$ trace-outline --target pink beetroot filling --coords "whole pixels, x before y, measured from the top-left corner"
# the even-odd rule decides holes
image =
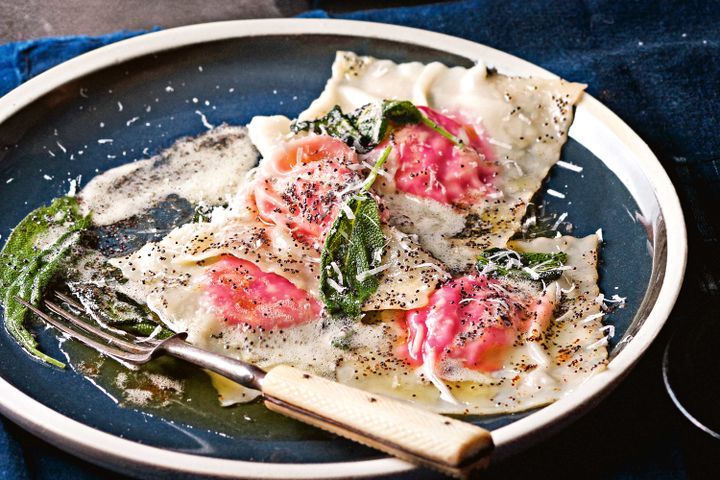
[[[254,195],[259,214],[264,221],[288,227],[296,239],[307,244],[321,243],[337,215],[341,204],[336,194],[351,184],[361,181],[357,172],[347,167],[357,162],[356,153],[341,141],[328,136],[309,136],[289,143],[283,152],[271,158],[263,160],[272,164],[272,174],[257,180]]]
[[[474,127],[439,113],[426,107],[419,107],[426,116],[454,135],[464,139],[466,146],[460,149],[451,141],[423,124],[407,126],[394,133],[395,155],[398,166],[395,176],[395,184],[399,190],[420,197],[429,198],[445,204],[468,204],[494,191],[492,180],[494,173],[489,157],[491,150]]]
[[[214,308],[229,324],[244,324],[261,327],[265,329],[284,328],[305,323],[319,317],[321,308],[317,301],[286,279],[276,274],[264,272],[252,263],[230,255],[225,255],[209,267],[209,271],[206,275],[206,291]]]
[[[406,315],[407,343],[398,350],[398,354],[416,365],[428,362],[434,363],[444,358],[460,359],[465,367],[483,371],[493,371],[501,368],[508,351],[521,334],[533,328],[546,329],[552,314],[554,306],[551,299],[544,297],[539,300],[500,280],[483,276],[468,275],[453,280],[434,292],[430,298],[429,304],[422,308],[408,311]]]

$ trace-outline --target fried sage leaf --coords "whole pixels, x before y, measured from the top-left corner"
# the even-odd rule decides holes
[[[369,191],[379,171],[389,155],[392,148],[387,147],[371,172],[359,193],[352,196],[346,203],[347,208],[343,208],[327,234],[321,256],[320,294],[328,313],[335,316],[356,317],[360,314],[362,305],[378,288],[377,270],[380,266],[385,239],[382,229],[378,204]]]
[[[74,197],[63,197],[55,199],[49,206],[38,208],[25,217],[15,228],[0,253],[0,294],[4,308],[4,323],[7,330],[26,351],[37,359],[62,368],[64,364],[39,351],[37,341],[25,325],[29,310],[16,300],[17,296],[34,305],[39,305],[43,292],[48,285],[60,272],[81,238],[81,233],[90,226],[90,215],[84,216],[80,213],[77,201]],[[42,246],[46,237],[56,237],[48,246]]]
[[[79,299],[86,312],[102,326],[123,330],[141,337],[153,336],[153,338],[162,339],[172,336],[173,332],[162,325],[161,319],[147,306],[136,302],[130,297],[107,286],[86,282],[73,282],[68,285],[74,296]]]
[[[480,273],[504,276],[511,275],[518,276],[534,280],[553,280],[559,277],[563,271],[569,268],[565,265],[567,261],[567,254],[563,252],[550,253],[530,252],[518,252],[513,250],[501,248],[493,248],[485,251],[478,256],[476,268]]]
[[[295,133],[305,131],[332,136],[341,140],[353,148],[359,153],[365,153],[373,149],[383,141],[391,129],[405,125],[422,123],[453,142],[460,147],[463,143],[455,136],[427,117],[414,105],[410,101],[385,100],[381,102],[370,103],[345,115],[337,104],[324,116],[318,119],[310,121],[294,122],[290,129]]]

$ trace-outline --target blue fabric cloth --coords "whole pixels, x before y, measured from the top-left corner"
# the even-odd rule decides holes
[[[123,31],[99,36],[77,36],[55,37],[23,41],[0,45],[0,97],[25,81],[46,70],[76,56],[117,41],[132,37],[147,32],[143,31],[128,32]]]
[[[705,476],[720,454],[717,445],[699,437],[675,411],[663,390],[659,367],[663,344],[673,323],[691,321],[701,306],[718,305],[717,286],[720,282],[720,256],[716,255],[720,218],[714,210],[720,202],[720,73],[720,8],[716,2],[553,0],[538,3],[515,0],[503,2],[469,1],[345,13],[337,17],[391,23],[442,32],[486,44],[529,60],[571,80],[589,84],[588,91],[611,108],[645,139],[669,172],[684,203],[692,246],[686,286],[669,326],[623,385],[582,421],[524,454],[519,461],[502,464],[489,477],[514,478],[546,472],[556,477],[579,476],[586,478],[681,478]],[[113,478],[111,474],[65,454],[26,433],[3,418],[0,422],[0,478],[80,479]],[[51,66],[92,49],[142,32],[121,32],[99,37],[71,37],[34,40],[0,46],[0,93],[4,93]],[[309,17],[328,17],[322,1],[315,1],[316,10],[304,14]],[[596,432],[607,432],[606,424],[619,425],[612,435],[602,439]],[[641,406],[636,402],[644,397],[657,400]]]

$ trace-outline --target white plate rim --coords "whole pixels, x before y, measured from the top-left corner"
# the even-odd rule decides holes
[[[504,73],[556,77],[544,69],[506,53],[468,40],[419,29],[370,22],[330,19],[264,19],[205,23],[150,33],[111,44],[76,57],[53,68],[26,82],[0,99],[0,123],[47,92],[70,81],[108,66],[148,54],[188,45],[241,37],[278,35],[326,34],[384,39],[441,50],[473,60],[480,59]],[[598,101],[585,93],[576,113],[609,129],[631,153],[639,168],[651,184],[667,228],[667,260],[665,274],[655,303],[637,334],[610,363],[605,371],[598,373],[568,396],[516,422],[493,431],[497,457],[504,457],[526,447],[542,435],[575,418],[587,410],[623,378],[639,359],[659,332],[671,311],[682,285],[687,255],[687,241],[683,215],[675,189],[660,163],[645,143],[620,119]],[[309,478],[370,477],[407,471],[415,467],[394,458],[333,463],[285,464],[252,462],[206,457],[160,449],[116,437],[66,417],[28,396],[0,377],[0,412],[23,427],[56,445],[81,457],[124,472],[180,472],[206,476],[232,478]]]

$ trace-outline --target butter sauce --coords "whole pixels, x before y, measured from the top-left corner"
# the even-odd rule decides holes
[[[257,163],[257,152],[247,137],[246,128],[225,125],[193,138],[182,139],[158,155],[148,159],[135,161],[110,170],[93,178],[81,191],[80,197],[87,209],[93,211],[93,222],[98,225],[108,225],[141,213],[173,194],[185,199],[195,205],[222,205],[238,190],[247,171]]]

